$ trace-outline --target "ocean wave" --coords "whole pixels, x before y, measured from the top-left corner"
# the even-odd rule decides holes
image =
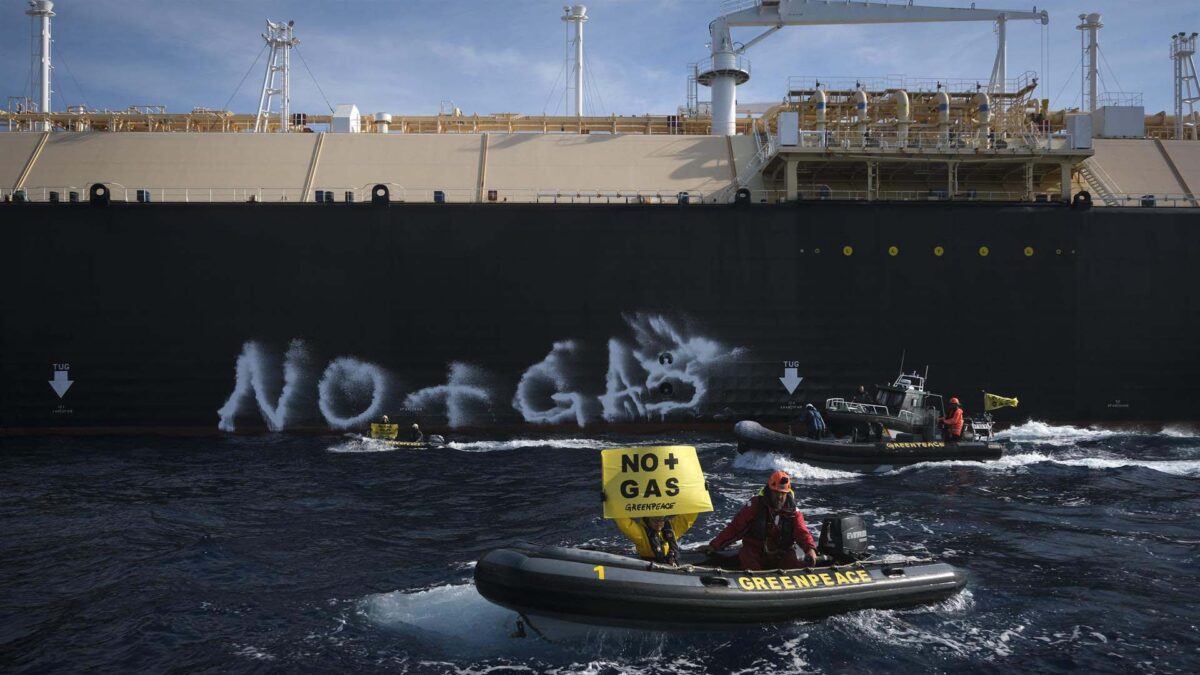
[[[1200,429],[1194,426],[1184,425],[1167,425],[1161,430],[1161,434],[1170,438],[1200,438]]]
[[[447,444],[451,448],[466,452],[490,452],[507,451],[531,448],[582,449],[595,450],[601,450],[619,446],[610,441],[598,439],[584,438],[517,438],[519,439],[472,441],[467,442],[457,441],[452,441]]]
[[[410,591],[401,590],[367,596],[358,603],[358,612],[372,623],[403,633],[407,633],[429,639],[446,650],[469,651],[473,654],[494,654],[500,652],[511,652],[514,641],[510,636],[515,628],[516,613],[488,602],[480,595],[472,583],[441,585],[422,590]]]
[[[378,440],[353,434],[348,434],[345,441],[336,445],[327,448],[327,451],[333,453],[362,453],[389,452],[397,449],[390,445],[385,441]]]
[[[988,462],[957,460],[919,463],[899,468],[889,473],[899,473],[930,468],[947,467],[968,467],[991,471],[1008,471],[1042,463],[1049,463],[1100,470],[1130,467],[1140,467],[1172,475],[1185,476],[1200,475],[1200,460],[1149,460],[1115,457],[1059,457],[1037,452],[1030,452],[1007,455],[998,460]]]
[[[645,447],[675,445],[685,445],[694,447],[699,451],[730,447],[729,443],[696,443],[659,439],[650,439],[634,442],[623,442],[610,439],[582,438],[519,438],[508,440],[454,441],[448,442],[448,447],[465,452],[488,452],[509,451],[530,448],[548,448],[572,450],[602,450],[626,447]]]
[[[939,603],[925,607],[902,610],[865,610],[832,617],[828,622],[842,632],[854,635],[856,639],[873,640],[891,647],[903,647],[921,651],[928,650],[962,657],[989,660],[1011,656],[1014,652],[1016,638],[1021,638],[1026,626],[1020,625],[995,629],[985,629],[972,624],[968,616],[975,602],[969,590]],[[941,620],[930,626],[928,620],[910,621],[915,615],[928,615],[932,613]]]
[[[1005,440],[1013,442],[1030,442],[1058,446],[1071,446],[1083,441],[1102,440],[1116,436],[1129,435],[1137,432],[1120,431],[1095,427],[1081,428],[1068,425],[1054,425],[1035,420],[1030,420],[1022,424],[1011,427],[997,433],[997,440]]]
[[[783,470],[795,481],[843,481],[861,478],[862,474],[818,467],[794,460],[776,453],[749,452],[739,455],[733,462],[734,468],[766,471]]]

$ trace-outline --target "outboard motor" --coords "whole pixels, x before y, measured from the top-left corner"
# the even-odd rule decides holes
[[[837,515],[825,519],[822,524],[822,528],[818,544],[818,551],[823,555],[828,556],[837,564],[846,564],[868,558],[867,550],[868,542],[866,526],[861,516],[853,515]]]

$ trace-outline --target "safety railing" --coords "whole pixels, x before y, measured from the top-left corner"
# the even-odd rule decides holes
[[[474,188],[455,188],[409,187],[385,181],[391,202],[438,203],[546,203],[579,204],[687,204],[717,203],[717,193],[698,190],[604,188],[589,190],[547,190],[516,188],[486,188],[481,192]],[[111,201],[138,203],[292,203],[298,202],[335,204],[371,202],[375,183],[355,187],[335,186],[314,187],[306,195],[302,189],[284,188],[240,188],[234,187],[212,188],[174,188],[168,187],[134,188],[107,182]],[[90,186],[43,186],[14,189],[0,188],[0,202],[88,202]]]
[[[840,128],[826,131],[800,130],[797,146],[782,146],[802,149],[859,152],[889,152],[976,153],[982,151],[995,154],[1040,153],[1072,149],[1071,136],[1065,133],[1044,133],[1031,131],[1006,135],[993,132],[985,134],[977,130],[941,131],[911,131],[903,133],[893,128],[886,129],[868,128],[865,132],[857,129]]]
[[[1011,202],[1034,201],[1058,201],[1059,193],[1035,193],[1031,196],[1022,191],[1016,191],[960,189],[952,195],[944,188],[935,188],[900,190],[880,190],[869,192],[865,189],[836,189],[822,184],[803,184],[798,186],[797,199],[801,201],[917,201]],[[786,191],[779,189],[749,189],[751,202],[760,204],[781,203],[788,200]]]
[[[1113,91],[1101,93],[1098,97],[1098,103],[1100,107],[1111,106],[1134,107],[1143,106],[1143,92],[1129,92]]]
[[[761,0],[721,0],[720,9],[721,15],[727,15],[745,9],[756,7],[761,4]]]
[[[960,96],[965,92],[975,92],[981,83],[986,88],[991,78],[913,77],[897,74],[889,74],[884,76],[812,75],[794,75],[787,78],[788,92],[814,91],[819,83],[822,89],[831,92],[852,92],[860,86],[872,94],[894,90],[904,90],[911,93],[922,94],[932,94],[940,89]],[[1009,93],[1014,93],[1026,88],[1038,75],[1032,71],[1026,71],[1015,77],[1004,80],[1004,90]]]
[[[726,204],[736,201],[738,191],[748,195],[748,201],[757,205],[789,202],[786,190],[774,189],[739,188],[737,183],[712,191],[665,189],[653,190],[606,189],[582,190],[484,189],[482,195],[472,188],[447,189],[416,188],[384,183],[388,186],[390,202],[431,203],[515,203],[564,204],[692,204]],[[112,201],[134,203],[315,203],[337,204],[371,202],[373,184],[353,188],[316,188],[305,197],[300,189],[274,188],[131,188],[108,182]],[[1017,202],[1059,202],[1062,193],[961,189],[952,194],[945,188],[886,190],[847,189],[812,183],[797,186],[798,201]],[[1119,193],[1094,198],[1096,205],[1114,208],[1198,208],[1200,203],[1196,195],[1178,193],[1135,194]],[[0,188],[0,202],[88,202],[90,186],[39,186],[16,189]]]
[[[1118,193],[1108,195],[1105,199],[1107,206],[1149,208],[1191,208],[1200,207],[1200,198],[1192,194],[1138,194]]]
[[[883,416],[889,416],[891,411],[885,406],[873,404],[847,401],[843,398],[831,398],[826,401],[825,407],[828,411]]]

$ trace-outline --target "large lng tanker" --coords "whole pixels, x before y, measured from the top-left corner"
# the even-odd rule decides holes
[[[1200,207],[1200,143],[1195,140],[1193,34],[1171,38],[1179,102],[1174,115],[1145,116],[1138,99],[1100,96],[1095,85],[1097,14],[1080,17],[1086,47],[1084,112],[1051,110],[1036,97],[1036,75],[1007,76],[1005,33],[1048,21],[1045,12],[932,8],[903,4],[769,0],[735,3],[711,24],[712,59],[695,68],[686,105],[673,115],[630,117],[467,115],[451,108],[432,116],[364,115],[348,104],[323,117],[289,110],[287,75],[293,26],[268,24],[269,58],[259,113],[50,110],[50,2],[39,0],[27,12],[41,25],[41,97],[0,115],[0,283],[0,426],[3,432],[151,430],[175,432],[356,428],[384,413],[453,429],[540,429],[725,425],[741,417],[786,421],[800,406],[893,377],[901,357],[927,371],[933,388],[977,408],[982,389],[1020,396],[1022,417],[1107,424],[1195,420],[1200,367]],[[750,77],[746,48],[788,25],[966,21],[996,21],[1000,43],[992,77],[977,81],[792,77],[782,102],[754,115],[739,110],[735,89]],[[579,65],[585,8],[567,8]],[[756,26],[763,33],[735,43],[730,32]]]

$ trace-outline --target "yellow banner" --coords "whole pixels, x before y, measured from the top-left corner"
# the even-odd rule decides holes
[[[389,440],[396,439],[399,431],[399,424],[394,424],[372,423],[370,427],[371,431],[371,438]]]
[[[984,392],[984,407],[985,411],[990,411],[1004,407],[1018,407],[1018,398],[1012,398],[1004,397]]]
[[[657,446],[602,450],[602,474],[605,518],[625,518],[657,515],[664,516],[713,511],[711,500],[705,486],[704,476],[694,446]]]

